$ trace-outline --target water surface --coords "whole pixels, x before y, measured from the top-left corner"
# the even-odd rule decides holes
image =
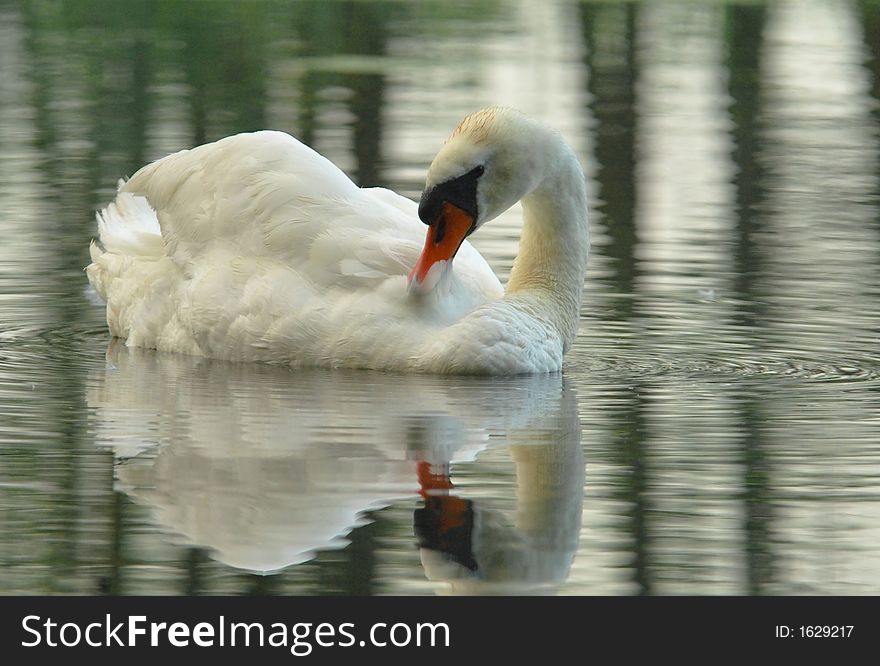
[[[821,0],[739,4],[720,2],[147,2],[0,2],[0,581],[0,593],[229,594],[879,594],[880,576],[880,3]],[[87,289],[88,240],[95,234],[94,211],[112,198],[117,179],[170,152],[241,131],[272,127],[290,132],[332,159],[362,186],[385,186],[417,198],[431,157],[460,117],[482,105],[513,105],[558,127],[576,148],[588,176],[593,244],[580,332],[562,376],[494,380],[315,371],[224,363],[125,348],[106,334],[103,307]],[[517,250],[521,213],[515,208],[471,238],[504,280]]]

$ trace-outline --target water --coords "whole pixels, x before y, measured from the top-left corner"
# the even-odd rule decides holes
[[[0,2],[0,593],[557,594],[879,594],[880,577],[880,3],[825,0],[734,5],[721,2],[292,2]],[[594,242],[580,333],[562,376],[490,380],[317,371],[230,364],[127,349],[112,341],[83,274],[96,209],[112,197],[116,179],[169,152],[239,131],[268,127],[288,130],[321,151],[363,185],[381,185],[418,197],[426,166],[447,133],[467,112],[492,102],[513,105],[560,128],[576,148],[588,174]],[[518,248],[518,209],[481,229],[473,241],[504,280]]]

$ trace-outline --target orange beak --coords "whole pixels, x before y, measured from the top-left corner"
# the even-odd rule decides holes
[[[420,488],[420,494],[424,497],[434,494],[448,494],[449,490],[454,488],[449,475],[449,465],[433,465],[428,462],[419,462],[417,468],[417,472]]]
[[[474,220],[472,216],[460,208],[448,202],[443,202],[440,213],[434,221],[428,228],[425,244],[421,255],[409,275],[409,285],[421,287],[428,276],[430,270],[440,262],[447,262],[453,259],[465,238],[469,234],[473,227]],[[428,290],[433,286],[429,285]]]
[[[426,501],[426,506],[432,507],[434,512],[439,513],[438,533],[442,535],[465,524],[466,515],[470,505],[466,500],[448,494],[454,487],[449,476],[449,465],[434,466],[427,462],[419,462],[417,470],[420,487],[420,494]]]

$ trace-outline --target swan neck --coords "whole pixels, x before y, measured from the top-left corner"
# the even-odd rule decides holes
[[[589,241],[585,183],[583,173],[573,152],[563,143],[562,155],[549,162],[554,165],[536,187],[522,199],[524,218],[519,253],[513,265],[506,292],[507,296],[529,302],[531,307],[537,310],[536,314],[549,321],[560,334],[565,350],[569,347],[577,333],[583,285],[587,264]]]

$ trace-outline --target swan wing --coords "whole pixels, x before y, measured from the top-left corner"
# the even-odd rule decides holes
[[[360,189],[330,161],[284,132],[264,131],[227,137],[214,143],[175,153],[142,168],[121,186],[121,192],[144,196],[156,213],[168,256],[184,270],[217,251],[280,264],[294,269],[317,290],[335,287],[350,290],[376,287],[376,281],[406,275],[418,258],[425,233],[414,202],[383,188]],[[476,304],[501,294],[500,283],[481,256],[466,243],[456,264],[455,298]]]
[[[144,196],[155,210],[169,256],[183,265],[219,243],[234,243],[242,255],[282,258],[300,256],[306,249],[301,241],[317,236],[334,207],[342,207],[359,196],[359,190],[338,168],[316,152],[281,131],[264,131],[237,135],[167,156],[142,168],[122,186],[121,191]]]

